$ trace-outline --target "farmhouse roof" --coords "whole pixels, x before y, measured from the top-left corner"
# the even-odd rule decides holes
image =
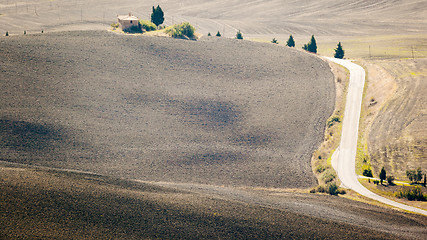
[[[128,15],[124,15],[118,16],[118,19],[121,20],[133,20],[137,21],[140,20],[136,17],[130,14]]]

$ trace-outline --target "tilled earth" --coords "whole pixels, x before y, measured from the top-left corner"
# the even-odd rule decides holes
[[[12,162],[89,171],[117,177],[157,181],[204,183],[220,185],[307,188],[316,184],[310,165],[310,155],[322,140],[325,121],[332,113],[334,101],[334,89],[333,76],[325,62],[302,52],[280,46],[213,37],[195,41],[139,36],[129,36],[100,31],[81,31],[7,37],[0,38],[1,83],[0,108],[0,159]]]
[[[171,185],[143,183],[98,175],[40,168],[23,167],[0,161],[0,238],[5,239],[426,239],[426,217],[378,207],[333,196],[232,188],[199,184],[175,186]]]

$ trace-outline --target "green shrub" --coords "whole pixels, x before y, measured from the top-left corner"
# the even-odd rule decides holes
[[[317,173],[321,173],[325,171],[326,169],[326,167],[322,165],[318,165],[315,170]]]
[[[279,43],[277,39],[273,38],[271,42],[271,43],[278,44]]]
[[[144,30],[148,32],[148,31],[152,31],[156,30],[156,25],[153,23],[149,21],[145,20],[139,20],[139,22],[141,26]]]
[[[210,31],[207,36],[211,36],[211,35]]]
[[[331,170],[330,168],[323,172],[323,173],[321,177],[322,180],[326,183],[328,183],[332,181],[336,178],[336,176],[332,169]]]
[[[394,185],[394,180],[395,180],[394,176],[387,176],[387,178],[386,178],[389,185]]]
[[[420,201],[426,201],[427,199],[427,194],[423,194],[422,189],[420,186],[416,186],[414,187],[403,187],[397,191],[394,195],[399,198],[405,198],[411,201],[417,200]]]
[[[167,33],[172,37],[177,38],[190,39],[194,39],[195,37],[194,32],[195,34],[195,29],[190,23],[186,22],[179,24],[166,29],[166,33]]]
[[[132,27],[125,29],[123,29],[124,32],[131,33],[142,33],[142,30],[140,26],[132,26]]]
[[[333,126],[335,122],[339,122],[337,123],[341,122],[340,118],[337,116],[335,116],[328,120],[327,124],[329,128],[330,127]]]
[[[217,37],[221,37],[221,35],[219,31],[218,31],[216,35]]]
[[[310,190],[310,193],[317,193],[315,192],[323,193],[327,193],[332,195],[345,194],[346,194],[346,191],[342,189],[339,189],[339,188],[336,182],[331,182],[325,185],[320,185]]]
[[[7,31],[5,36],[9,36],[9,35],[8,31]]]
[[[112,23],[111,26],[112,27],[115,29],[119,27],[119,23]]]
[[[363,176],[369,177],[373,177],[372,170],[370,169],[364,169],[363,172]]]
[[[339,194],[338,187],[336,183],[337,182],[331,182],[327,184],[327,193],[331,194],[332,195],[337,195]]]
[[[243,36],[241,32],[240,33],[240,29],[236,34],[236,39],[238,39],[242,40],[243,38]]]

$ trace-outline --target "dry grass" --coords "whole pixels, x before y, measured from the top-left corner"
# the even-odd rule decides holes
[[[368,189],[373,192],[380,195],[390,199],[394,201],[402,203],[411,206],[427,210],[427,202],[419,201],[411,201],[395,197],[394,193],[399,190],[402,186],[398,184],[394,185],[388,185],[387,183],[377,185],[374,184],[373,181],[369,182],[365,179],[360,179],[359,181]],[[423,192],[426,193],[427,189],[423,186]]]
[[[329,64],[334,75],[335,89],[336,94],[335,107],[334,113],[330,116],[326,124],[324,136],[324,141],[316,151],[314,151],[312,158],[312,165],[313,171],[318,178],[319,184],[326,184],[322,179],[324,171],[334,171],[331,164],[331,159],[332,155],[339,145],[342,127],[342,122],[346,97],[347,88],[348,86],[349,74],[348,70],[337,64],[333,63],[329,63]],[[338,121],[331,121],[335,118],[340,120]]]

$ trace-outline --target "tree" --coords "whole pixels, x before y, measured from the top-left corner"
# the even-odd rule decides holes
[[[287,46],[290,47],[295,47],[295,42],[292,35],[291,34],[287,42]]]
[[[164,14],[162,10],[158,4],[157,8],[153,7],[155,6],[152,7],[151,22],[153,22],[157,27],[163,23],[164,21]]]
[[[273,38],[271,42],[271,43],[278,44],[279,43],[277,39]]]
[[[217,37],[221,37],[221,35],[219,31],[218,31],[216,35]]]
[[[335,48],[335,52],[334,57],[336,58],[343,59],[344,55],[344,51],[345,52],[342,47],[341,42],[339,42],[336,49]]]
[[[415,171],[413,170],[408,170],[407,169],[406,174],[409,180],[413,183],[414,181]]]
[[[425,173],[424,176],[424,183],[423,184],[425,188],[427,183],[426,177],[427,177]]]
[[[303,49],[307,51],[308,51],[308,45],[306,44],[304,44],[302,48]]]
[[[422,181],[423,175],[423,173],[420,167],[415,170],[408,170],[407,169],[406,174],[409,180],[413,183],[417,183],[421,181]]]
[[[242,41],[243,37],[243,36],[241,32],[240,33],[240,29],[236,34],[236,39],[241,39]]]
[[[384,168],[383,166],[380,172],[380,175],[379,175],[381,182],[382,185],[383,183],[383,181],[386,180],[386,170]]]
[[[314,37],[314,36],[313,34],[310,41],[307,45],[307,49],[308,51],[313,53],[317,53],[317,46],[316,41]]]
[[[422,171],[420,167],[419,166],[416,170],[415,178],[416,182],[420,182],[422,179],[423,175]]]
[[[207,36],[211,36],[211,35],[210,31]]]

